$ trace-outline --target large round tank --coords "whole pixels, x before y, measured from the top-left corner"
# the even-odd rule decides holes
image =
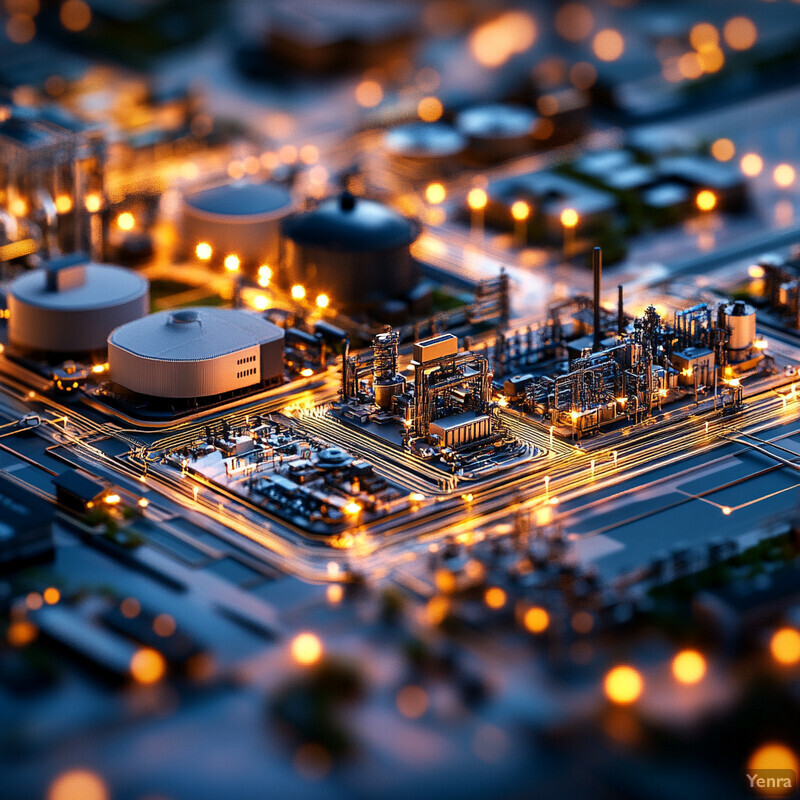
[[[756,336],[756,311],[754,307],[741,300],[737,300],[722,307],[723,324],[730,330],[730,337],[727,348],[734,356],[738,353],[742,353],[753,347]]]
[[[8,333],[10,345],[22,350],[61,355],[105,350],[107,337],[114,328],[143,316],[149,311],[149,285],[147,280],[131,270],[122,267],[62,259],[45,269],[39,269],[23,274],[12,283],[8,297],[9,319]]]
[[[455,122],[456,129],[468,140],[470,153],[479,159],[498,160],[522,154],[529,149],[538,118],[535,113],[524,107],[500,104],[491,104],[469,108],[458,115]]]
[[[384,146],[389,156],[396,160],[427,165],[448,163],[454,159],[465,150],[466,142],[464,136],[448,124],[439,122],[431,123],[417,122],[396,127],[388,131],[384,137]]]
[[[227,255],[236,254],[243,263],[253,265],[274,264],[279,256],[280,221],[292,211],[292,199],[287,190],[278,184],[239,181],[188,194],[184,197],[182,226],[184,249],[194,255],[198,244],[205,243],[211,247],[210,261],[221,264]]]
[[[108,338],[109,376],[112,382],[137,394],[163,398],[192,398],[219,395],[265,383],[277,382],[283,375],[283,330],[256,313],[239,310],[205,307],[159,312],[117,328]]]
[[[353,310],[374,307],[389,299],[402,299],[417,285],[420,271],[410,252],[410,246],[420,233],[420,226],[387,206],[371,200],[357,199],[347,192],[339,197],[328,199],[311,211],[288,218],[283,224],[283,260],[290,284],[300,283],[312,292],[323,292],[330,296],[333,307]]]

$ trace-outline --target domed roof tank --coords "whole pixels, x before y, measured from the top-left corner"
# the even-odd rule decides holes
[[[406,218],[383,203],[355,197],[346,191],[338,197],[325,200],[312,210],[286,219],[282,225],[284,260],[290,284],[299,283],[311,291],[328,293],[334,307],[353,310],[375,306],[388,299],[403,299],[416,286],[419,276],[418,266],[411,256],[410,248],[422,229],[417,221]]]

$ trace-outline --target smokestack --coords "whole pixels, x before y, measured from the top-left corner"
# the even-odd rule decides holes
[[[617,321],[618,335],[622,336],[625,332],[625,328],[623,296],[623,286],[618,284],[618,319]]]
[[[601,248],[596,246],[593,250],[592,264],[593,268],[594,292],[594,351],[600,350],[601,346],[601,291],[602,269],[602,252]]]

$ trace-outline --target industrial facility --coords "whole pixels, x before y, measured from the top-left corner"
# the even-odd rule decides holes
[[[37,110],[16,106],[0,120],[0,164],[6,209],[0,209],[0,262],[37,254],[50,258],[89,248],[92,236],[99,243],[102,230],[90,231],[90,224],[102,207],[106,143],[101,130],[79,120],[64,109],[52,106]],[[103,221],[97,218],[98,227]]]
[[[253,312],[218,308],[189,308],[156,313],[119,327],[108,338],[109,377],[112,383],[125,391],[150,398],[179,399],[211,398],[277,384],[283,381],[283,349],[284,333],[282,329]]]
[[[280,222],[292,212],[293,203],[289,192],[277,183],[258,183],[237,181],[186,194],[184,198],[182,220],[182,236],[185,250],[204,261],[221,264],[230,256],[235,256],[244,265],[251,268],[276,263],[279,252]]]
[[[756,337],[756,310],[743,301],[722,302],[715,313],[705,302],[674,313],[673,324],[668,324],[652,305],[629,325],[623,309],[621,287],[616,331],[607,334],[600,302],[602,259],[600,248],[595,248],[593,254],[594,296],[590,337],[557,341],[545,349],[551,354],[560,347],[566,347],[567,357],[563,370],[512,376],[504,385],[507,395],[547,421],[553,429],[564,435],[580,437],[618,421],[640,422],[669,403],[691,395],[696,403],[706,397],[728,409],[740,408],[742,400],[741,380],[754,372],[765,359],[765,342]]]
[[[108,336],[115,328],[143,317],[149,311],[149,285],[145,278],[127,268],[91,262],[83,254],[74,254],[47,261],[43,268],[23,273],[12,282],[8,295],[8,335],[10,348],[20,354],[51,355],[60,359],[96,352],[105,352]]]
[[[343,418],[363,425],[374,424],[379,428],[389,423],[399,423],[400,431],[395,443],[424,458],[440,458],[454,470],[469,471],[479,469],[478,465],[497,467],[499,460],[529,458],[529,453],[505,428],[491,399],[491,373],[486,355],[467,351],[459,352],[458,338],[450,334],[439,335],[414,343],[411,367],[415,378],[411,384],[398,369],[398,334],[390,328],[372,341],[372,358],[362,360],[345,352],[343,363],[340,412]]]

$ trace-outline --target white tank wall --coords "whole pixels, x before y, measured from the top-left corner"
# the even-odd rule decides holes
[[[728,349],[737,350],[751,348],[756,336],[756,313],[738,316],[726,314],[726,326],[731,330],[730,340],[728,344]]]
[[[105,350],[109,333],[119,326],[145,316],[149,310],[149,291],[144,291],[142,295],[126,302],[102,308],[88,309],[51,309],[32,305],[16,297],[12,291],[8,296],[9,321],[8,326],[9,342],[21,348],[56,353],[75,353],[84,351]]]
[[[192,254],[199,243],[206,242],[212,246],[214,259],[220,261],[227,255],[235,254],[245,263],[259,264],[264,263],[274,265],[278,259],[279,250],[280,220],[291,212],[290,207],[272,214],[241,218],[227,217],[201,212],[185,204],[182,226],[185,251]]]
[[[109,342],[109,376],[112,382],[139,394],[168,398],[184,398],[205,397],[230,392],[257,384],[262,380],[261,365],[261,344],[211,359],[192,361],[174,361],[143,357],[118,347],[113,342]],[[283,364],[283,339],[264,345],[271,355],[280,355],[278,363]],[[265,374],[263,379],[268,380],[278,375]],[[254,360],[243,363],[239,361],[254,356]],[[253,374],[241,374],[254,369]]]

